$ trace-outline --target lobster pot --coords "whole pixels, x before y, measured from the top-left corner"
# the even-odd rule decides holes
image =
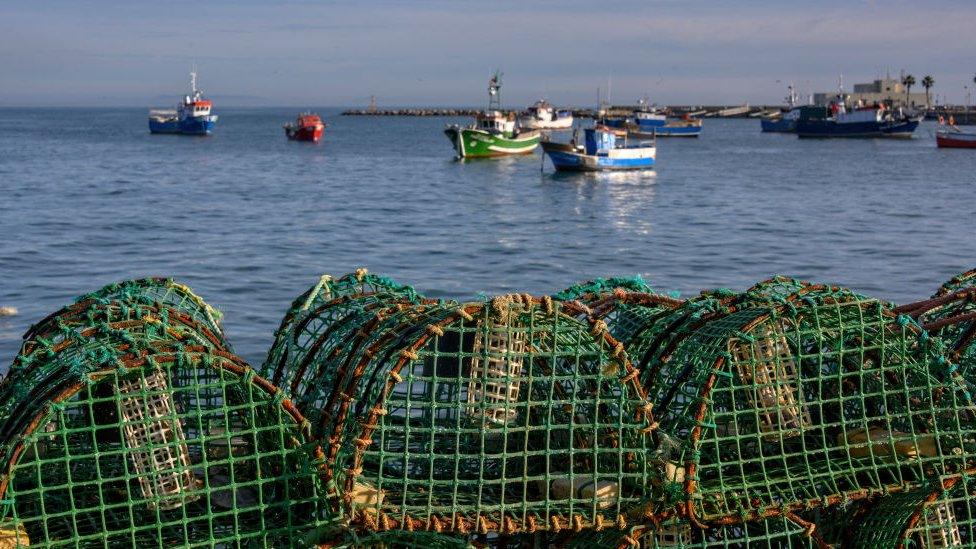
[[[867,507],[850,531],[850,537],[846,542],[851,546],[872,548],[893,547],[915,547],[932,549],[950,547],[972,547],[976,542],[976,479],[969,476],[961,477],[957,476],[912,490],[880,498]]]
[[[195,498],[196,481],[190,467],[190,459],[182,427],[163,371],[159,371],[133,380],[124,380],[115,388],[119,397],[119,409],[122,425],[124,444],[129,450],[142,495],[149,502],[150,508],[174,509],[180,506],[188,498]]]
[[[510,299],[496,298],[492,303],[419,305],[390,312],[352,343],[357,351],[335,378],[339,381],[324,409],[334,410],[320,429],[331,443],[327,463],[334,464],[329,473],[343,488],[342,502],[355,528],[362,532],[418,529],[505,536],[526,530],[530,532],[609,524],[631,507],[642,504],[649,471],[643,461],[648,449],[650,418],[630,365],[608,353],[617,345],[606,333],[592,334],[589,326],[560,311],[559,305],[516,295]],[[358,498],[364,487],[377,491],[381,497]]]
[[[93,370],[89,376],[98,381],[62,387],[57,399],[38,404],[34,425],[54,425],[54,429],[28,430],[15,439],[15,457],[9,464],[4,496],[13,502],[12,519],[27,531],[32,544],[55,547],[94,544],[108,546],[148,546],[208,544],[225,545],[251,544],[290,545],[324,517],[319,507],[320,490],[301,416],[283,406],[273,389],[237,359],[214,354],[156,355],[150,368],[144,359],[127,363],[128,370]],[[209,451],[213,446],[236,447],[235,455],[218,456]]]
[[[277,390],[219,344],[205,326],[178,311],[158,304],[130,303],[107,299],[88,302],[79,310],[51,316],[44,330],[30,332],[15,367],[0,385],[0,444],[5,474],[0,480],[0,501],[6,502],[0,521],[26,533],[32,545],[49,547],[198,545],[235,546],[255,544],[289,546],[329,515],[321,506],[321,491],[305,420]],[[62,333],[48,340],[49,326],[61,325]]]
[[[484,419],[486,425],[504,425],[516,418],[523,368],[523,359],[525,355],[525,342],[524,333],[510,325],[490,323],[476,330],[470,365],[467,393],[468,413]]]
[[[347,344],[355,337],[355,332],[382,310],[397,303],[417,303],[422,299],[412,288],[400,285],[386,278],[368,274],[363,269],[335,280],[325,276],[314,286],[295,300],[280,324],[273,344],[259,372],[287,392],[294,400],[313,403],[308,409],[314,413],[327,396],[318,391],[330,387],[333,381],[331,377],[348,354]]]
[[[972,467],[974,444],[971,397],[918,325],[894,315],[880,301],[852,299],[845,301],[797,300],[778,307],[743,308],[705,321],[678,344],[647,387],[661,428],[658,438],[669,443],[669,458],[687,470],[694,468],[696,482],[680,486],[680,496],[671,489],[662,494],[686,506],[700,521],[733,523],[760,519],[760,509],[793,505],[803,508],[812,500],[828,505],[864,498],[868,492],[924,482],[933,471],[955,475]]]

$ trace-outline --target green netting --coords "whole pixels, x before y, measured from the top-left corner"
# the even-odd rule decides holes
[[[865,507],[862,513],[854,519],[849,538],[845,541],[848,546],[876,549],[889,548],[918,548],[971,547],[976,546],[976,477],[964,475],[881,498]]]
[[[217,337],[224,338],[220,324],[222,313],[208,304],[186,286],[169,278],[151,277],[147,278],[109,284],[101,289],[82,296],[76,299],[76,305],[85,305],[108,301],[119,301],[134,305],[138,304],[147,305],[156,304],[179,311],[204,326]],[[35,327],[43,326],[54,317],[61,315],[59,310],[35,325]],[[24,339],[31,339],[34,331],[29,329]]]
[[[598,532],[586,531],[572,536],[566,540],[566,546],[574,549],[639,547],[645,549],[683,548],[687,549],[752,548],[819,548],[832,546],[836,541],[823,537],[815,522],[829,522],[832,516],[822,516],[815,512],[809,512],[811,521],[796,515],[792,519],[780,516],[748,523],[740,523],[706,529],[696,528],[687,521],[669,520],[645,527],[635,527],[626,532],[610,529]]]
[[[208,326],[189,318],[185,305],[162,294],[165,303],[146,300],[144,292],[80,300],[32,328],[9,375],[0,385],[0,407],[3,456],[0,497],[6,504],[0,530],[25,533],[31,546],[63,547],[161,545],[199,546],[292,545],[324,518],[315,446],[308,441],[306,421],[281,393],[228,351]],[[208,306],[193,300],[199,312]]]
[[[336,280],[324,275],[319,283],[294,301],[277,330],[275,339],[260,372],[278,386],[286,390],[290,397],[302,408],[314,425],[318,425],[322,407],[329,394],[337,368],[352,350],[347,344],[378,312],[396,303],[411,304],[426,301],[412,289],[398,284],[386,278],[367,274],[364,269]]]
[[[802,300],[771,308],[744,308],[702,324],[675,347],[647,385],[661,428],[657,434],[668,462],[676,469],[682,489],[673,502],[701,522],[758,517],[766,513],[836,504],[890,487],[922,482],[934,472],[954,475],[974,466],[973,405],[969,394],[922,330],[907,318],[894,316],[881,302],[851,298]]]
[[[560,301],[580,301],[586,304],[592,296],[598,297],[611,293],[617,289],[633,292],[650,293],[654,292],[653,288],[638,275],[631,277],[621,277],[599,278],[576,284],[552,295],[553,299]]]
[[[976,385],[976,268],[954,277],[941,286],[931,299],[899,307],[898,310],[917,318],[930,333],[944,339],[948,346],[947,356],[959,366],[960,374],[972,385]]]
[[[552,300],[513,296],[474,304],[400,302],[376,312],[370,320],[349,333],[337,360],[321,371],[332,371],[327,389],[317,380],[298,406],[316,405],[321,410],[316,428],[328,442],[326,479],[334,487],[339,505],[361,534],[397,530],[432,530],[467,535],[509,535],[521,532],[585,528],[625,521],[628,512],[643,505],[649,472],[644,461],[651,421],[634,372],[616,343],[600,326],[581,323]]]

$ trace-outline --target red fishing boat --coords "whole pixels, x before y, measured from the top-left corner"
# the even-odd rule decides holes
[[[284,129],[287,136],[290,140],[309,141],[317,141],[323,136],[325,125],[318,114],[307,112],[299,115],[295,122],[285,124]]]
[[[947,126],[941,116],[939,122],[940,126],[936,133],[937,148],[976,148],[976,133],[966,132],[959,129],[955,124],[954,118],[950,116]]]

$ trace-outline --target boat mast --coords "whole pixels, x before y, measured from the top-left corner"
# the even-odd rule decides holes
[[[501,100],[500,93],[502,73],[497,69],[489,81],[488,88],[489,96],[488,111],[490,112],[496,110],[501,111]]]

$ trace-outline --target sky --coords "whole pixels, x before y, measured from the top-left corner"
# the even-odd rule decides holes
[[[0,106],[163,106],[175,103],[188,86],[188,72],[195,64],[202,90],[221,105],[366,106],[373,94],[380,106],[430,105],[451,106],[485,104],[487,77],[496,68],[503,71],[503,103],[521,107],[543,96],[560,105],[589,106],[596,104],[598,88],[616,103],[632,103],[645,94],[658,104],[781,104],[790,81],[803,93],[835,90],[841,74],[847,86],[904,70],[916,76],[932,75],[937,83],[931,92],[944,101],[962,102],[976,72],[976,1],[824,1],[570,0],[530,2],[445,0],[336,2],[312,1],[213,0],[188,2],[12,0],[0,3]]]

